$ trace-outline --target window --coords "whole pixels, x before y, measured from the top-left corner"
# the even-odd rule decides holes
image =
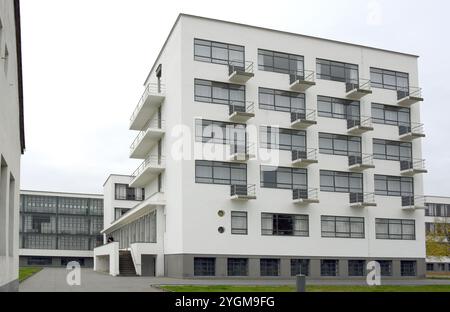
[[[360,101],[354,101],[341,99],[322,96],[317,96],[318,105],[318,116],[321,117],[335,118],[339,119],[354,120],[360,120]]]
[[[194,59],[198,61],[220,64],[226,65],[231,64],[238,66],[244,67],[245,63],[245,50],[244,46],[235,45],[231,44],[216,42],[207,40],[198,39],[194,39]]]
[[[89,234],[89,218],[82,216],[64,216],[60,215],[59,217],[58,215],[58,233],[61,234],[73,234],[71,235],[80,234]]]
[[[339,62],[321,59],[316,59],[317,69],[317,78],[321,79],[351,83],[358,84],[359,82],[358,65],[350,64]]]
[[[307,189],[307,169],[302,169],[282,167],[261,166],[261,187],[266,188],[291,189]]]
[[[261,109],[277,111],[286,112],[305,112],[305,94],[301,93],[285,91],[265,88],[259,88],[259,108]]]
[[[365,238],[365,233],[364,218],[354,217],[327,216],[326,216],[321,216],[321,225],[322,237],[329,238]]]
[[[260,275],[263,276],[279,276],[279,270],[280,260],[278,259],[260,259]]]
[[[406,73],[399,72],[381,69],[375,68],[370,68],[371,77],[371,81],[372,87],[374,87],[392,90],[404,91],[409,92],[409,75]]]
[[[28,214],[23,216],[23,222],[24,220],[23,228],[23,232],[27,233],[44,234],[56,234],[56,216],[45,215],[33,214]]]
[[[427,263],[426,265],[427,271],[431,271],[430,272],[434,271],[434,264],[432,263]]]
[[[55,213],[56,215],[57,207],[57,198],[55,197],[38,196],[30,195],[23,195],[23,211],[26,212],[50,213]]]
[[[137,201],[141,201],[145,199],[145,189],[143,188],[132,188],[130,187],[126,184],[115,184],[115,199],[118,200],[126,200]]]
[[[57,249],[56,239],[55,235],[30,234],[29,234],[27,234],[23,236],[24,239],[23,244],[23,248],[28,249]]]
[[[310,260],[308,259],[291,259],[291,276],[303,275],[308,276],[309,274],[309,270]]]
[[[375,175],[375,194],[382,196],[394,196],[409,197],[414,195],[414,183],[412,177],[401,177],[389,176]]]
[[[427,203],[425,212],[426,216],[437,217],[450,217],[450,205],[441,204]]]
[[[123,208],[115,208],[115,220],[118,220],[120,218],[130,210],[131,209]]]
[[[90,215],[103,216],[103,199],[90,199],[89,212]]]
[[[271,149],[276,149],[290,151],[306,151],[306,131],[300,130],[285,129],[281,128],[274,127],[260,126],[260,142],[262,148]]]
[[[386,141],[388,140],[373,139],[373,150],[375,159],[383,160],[402,161],[412,161],[412,144],[408,142]]]
[[[217,82],[199,79],[195,79],[195,86],[194,91],[195,97],[195,101],[215,104],[232,105],[239,105],[245,107],[245,86],[240,85]]]
[[[377,261],[380,265],[381,272],[381,276],[392,276],[392,261],[388,260],[377,260]]]
[[[303,74],[304,66],[304,57],[299,55],[291,54],[260,49],[258,49],[258,60],[259,70],[288,74],[295,74],[299,73]]]
[[[354,193],[363,193],[363,174],[359,173],[340,172],[320,170],[320,175],[321,191],[326,192]]]
[[[238,212],[234,211],[232,212],[231,213],[231,234],[242,235],[247,235],[248,233],[248,229],[247,212]]]
[[[52,264],[52,258],[50,257],[29,257],[27,260],[27,264],[33,266],[31,265],[44,266],[51,266]]]
[[[58,198],[58,213],[77,215],[87,215],[89,207],[88,202],[90,201],[86,198],[77,198],[62,197]]]
[[[401,276],[406,276],[411,277],[416,276],[416,261],[401,261]]]
[[[196,161],[195,175],[196,183],[214,184],[229,185],[247,185],[247,164],[230,163],[224,162],[202,161]]]
[[[218,121],[196,119],[195,124],[196,122],[196,141],[204,143],[225,144],[236,144],[240,146],[246,146],[246,126],[242,124],[237,124]]]
[[[339,264],[339,260],[321,260],[321,276],[330,277],[339,275],[339,267],[338,269]]]
[[[350,156],[361,156],[361,138],[359,137],[340,135],[323,133],[319,133],[319,149],[320,153],[325,154],[335,155]]]
[[[248,259],[242,258],[228,258],[227,262],[228,276],[248,276]]]
[[[348,272],[349,276],[359,277],[365,275],[365,261],[363,260],[349,260],[348,263]]]
[[[415,220],[408,220],[386,219],[376,219],[376,239],[403,240],[415,240]]]
[[[214,258],[194,258],[194,276],[215,276],[215,267],[216,259]]]
[[[301,236],[305,237],[309,236],[309,217],[306,215],[298,215],[276,214],[262,213],[262,226],[261,224],[262,235],[277,236]]]
[[[372,119],[374,123],[390,125],[399,126],[404,126],[409,127],[411,123],[410,116],[410,109],[408,108],[399,107],[380,104],[372,103]]]

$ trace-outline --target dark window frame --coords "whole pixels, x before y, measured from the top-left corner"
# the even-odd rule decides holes
[[[318,95],[317,98],[317,109],[319,117],[339,119],[359,121],[361,118],[361,105],[360,101],[344,99],[326,96]],[[325,103],[330,106],[330,111],[326,111],[321,108],[321,103]],[[340,113],[337,107],[343,106],[344,111]]]
[[[249,260],[246,258],[228,258],[227,261],[227,276],[233,276],[244,277],[249,275]]]
[[[374,159],[380,160],[397,161],[412,161],[412,143],[410,142],[393,141],[389,140],[378,139],[374,138],[373,141],[373,155]],[[401,151],[402,147],[403,149],[409,148],[409,156],[407,157],[401,155]],[[398,148],[398,155],[388,154],[390,148]],[[383,154],[379,153],[375,148],[375,145],[383,146],[384,150]]]
[[[364,178],[362,173],[350,172],[345,172],[325,170],[320,170],[320,187],[322,192],[348,193],[364,193]],[[322,183],[322,176],[326,175],[333,177],[333,185],[330,189],[329,186],[324,186]],[[346,178],[348,181],[348,188],[341,187],[337,187],[336,178]],[[361,183],[361,189],[356,189],[351,186],[351,179],[355,179],[360,177]]]
[[[220,121],[204,119],[195,119],[195,138],[196,142],[218,144],[228,145],[231,144],[236,144],[242,146],[246,146],[247,140],[246,125],[244,124],[235,123]],[[205,128],[210,126],[211,132],[211,137],[206,136]],[[217,131],[221,131],[220,137],[216,137]]]
[[[376,239],[383,240],[405,240],[412,241],[416,240],[416,224],[415,220],[411,219],[396,219],[376,218],[375,225]],[[414,230],[413,234],[404,234],[404,227],[412,225]],[[400,234],[395,233],[391,233],[391,225],[400,225]],[[387,225],[387,233],[381,233],[378,231],[378,227],[380,224]]]
[[[194,276],[216,276],[216,258],[206,257],[195,257],[194,260]]]
[[[303,275],[308,276],[310,275],[310,259],[291,259],[290,262],[291,272],[291,276]]]
[[[409,92],[410,81],[409,80],[409,74],[404,72],[390,70],[372,67],[370,68],[371,84],[373,88],[378,88],[399,91],[404,91]],[[390,76],[395,77],[395,84],[390,84],[386,82],[386,76]],[[407,86],[402,88],[399,84],[399,78],[407,79]],[[381,75],[381,82],[375,82],[376,79],[372,79],[374,74]]]
[[[236,211],[232,211],[231,214],[231,234],[234,235],[248,235],[248,213],[246,212]],[[237,228],[233,227],[233,219],[236,218],[245,218],[245,222],[246,224],[245,229],[243,228]]]
[[[290,190],[297,189],[308,189],[308,173],[307,169],[302,168],[280,167],[260,165],[260,182],[261,188],[280,189],[286,189]],[[283,173],[290,174],[290,178],[291,182],[289,183],[282,182],[278,182],[278,173]],[[272,185],[272,181],[265,181],[264,172],[275,172],[275,181]],[[305,175],[304,179],[307,184],[298,184],[294,183],[294,176],[298,174],[299,175]],[[275,169],[273,170],[263,170],[265,169]]]
[[[306,96],[304,93],[288,91],[268,88],[258,87],[258,98],[259,108],[265,110],[277,111],[290,113],[295,112],[306,112]],[[284,105],[279,105],[280,103],[278,100],[279,97],[285,97],[289,98],[289,108]],[[264,97],[272,97],[271,103],[265,103]],[[295,101],[299,101],[300,106],[296,108]]]
[[[270,50],[262,49],[258,49],[258,69],[262,71],[272,72],[284,74],[296,74],[301,73],[303,74],[305,65],[304,56],[290,53],[281,52]],[[276,58],[283,59],[287,62],[288,67],[287,69],[275,66],[275,62]],[[272,65],[261,64],[261,60],[267,58],[272,58]],[[301,62],[302,64],[301,69],[295,68],[291,66],[295,62]]]
[[[327,133],[319,133],[319,153],[323,154],[341,156],[362,156],[362,141],[361,137],[335,134]],[[341,150],[336,148],[336,141],[343,141],[346,140],[347,150]],[[321,140],[327,140],[331,140],[332,145],[332,149],[321,147]],[[352,142],[359,144],[359,151],[354,152],[349,150],[349,143]]]
[[[226,185],[247,185],[247,177],[248,179],[247,170],[247,164],[222,162],[218,161],[214,161],[196,160],[195,163],[195,183],[200,184]],[[211,182],[205,181],[201,181],[201,179],[209,179],[209,177],[200,177],[198,174],[198,167],[211,167]],[[229,170],[229,179],[222,179],[214,177],[214,168],[224,168]],[[245,180],[238,180],[232,178],[232,174],[234,170],[239,170],[245,173]],[[225,183],[217,183],[222,180]]]
[[[322,215],[321,218],[321,238],[336,238],[361,239],[365,239],[365,218],[363,217],[334,216]],[[337,224],[340,223],[348,223],[349,232],[337,232],[338,228]],[[334,222],[334,231],[324,231],[324,222]],[[362,232],[357,232],[352,230],[352,225],[354,224],[362,225]]]
[[[394,176],[376,175],[374,176],[375,186],[375,195],[383,196],[402,197],[410,197],[414,196],[414,178],[412,177]],[[399,191],[394,191],[389,189],[390,183],[395,183],[399,182]],[[377,187],[380,182],[383,182],[385,185],[385,189],[381,190],[377,188]],[[410,191],[404,190],[406,184],[410,185]]]
[[[317,79],[341,82],[348,83],[359,84],[359,66],[356,64],[347,63],[339,61],[330,60],[318,58],[317,57],[316,62]],[[337,76],[332,74],[333,71],[332,68],[341,68],[344,72],[344,77]],[[352,79],[350,72],[356,70],[356,79]],[[322,69],[328,67],[327,73],[322,73]]]
[[[334,277],[339,276],[339,260],[333,259],[322,259],[320,263],[320,271],[321,276],[328,277]],[[333,267],[329,266],[333,264]]]
[[[309,215],[293,214],[268,213],[267,213],[261,213],[261,236],[269,236],[302,237],[309,237]],[[307,226],[307,231],[295,230],[295,225],[294,225],[296,221],[301,221],[306,222]],[[290,230],[284,230],[280,229],[280,222],[285,222],[289,218],[291,219],[291,223],[292,229]],[[270,230],[264,228],[264,220],[268,219],[272,221],[272,226],[271,233],[267,232]],[[293,233],[289,234],[280,233],[284,231],[290,231]]]
[[[307,151],[307,134],[305,130],[298,130],[267,126],[259,126],[260,142],[260,148],[279,150],[290,151]],[[297,140],[304,141],[304,145],[294,145],[294,138],[297,138]],[[282,142],[282,136],[289,137],[290,144]],[[271,135],[275,136],[275,142],[271,142]],[[263,139],[267,139],[266,141]]]
[[[280,276],[280,259],[267,259],[264,258],[260,259],[260,275],[264,277],[269,277]]]
[[[231,105],[246,107],[246,85],[241,85],[223,82],[194,78],[194,101],[199,102],[212,104],[232,106]],[[222,98],[214,97],[214,88],[219,88],[224,90],[228,93],[226,98]],[[210,88],[210,96],[197,95],[199,86]],[[243,93],[243,99],[233,99],[232,90]]]
[[[233,64],[241,67],[245,67],[245,46],[234,44],[215,41],[208,40],[204,39],[194,38],[194,50],[193,52],[194,56],[194,60],[197,61],[216,64],[227,65]],[[213,55],[213,48],[227,50],[227,58],[215,58]],[[209,56],[197,55],[197,46],[200,46],[209,48]],[[237,53],[242,53],[242,60],[236,59],[230,59],[230,51],[234,51]]]
[[[411,112],[410,108],[405,107],[401,107],[376,103],[372,103],[371,108],[372,115],[372,119],[373,123],[380,124],[396,126],[402,126],[409,127],[411,124]],[[401,121],[398,114],[403,114],[407,117],[408,121]],[[379,118],[377,113],[375,113],[375,110],[382,111],[383,118]],[[394,119],[390,119],[387,117],[392,115],[396,115]],[[391,114],[387,114],[388,111]]]

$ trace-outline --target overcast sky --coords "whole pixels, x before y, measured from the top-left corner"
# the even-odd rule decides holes
[[[422,106],[422,118],[427,136],[424,142],[424,153],[429,171],[425,178],[425,190],[428,195],[450,195],[447,179],[450,175],[449,139],[450,131],[449,63],[450,44],[448,39],[450,0],[413,1],[409,0],[358,0],[338,1],[334,0],[252,1],[212,1],[86,0],[22,0],[22,17],[25,113],[27,149],[23,159],[21,189],[75,192],[101,193],[103,184],[110,173],[131,174],[140,162],[128,159],[129,146],[136,134],[128,130],[129,119],[143,91],[142,85],[160,49],[179,13],[187,13],[321,37],[406,52],[420,55],[420,78],[425,100]]]

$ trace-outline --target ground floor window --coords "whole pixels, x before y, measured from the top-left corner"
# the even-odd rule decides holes
[[[339,262],[338,260],[321,260],[321,276],[338,276],[339,272],[338,268]]]
[[[240,258],[229,258],[228,261],[228,276],[248,276],[248,259]]]
[[[215,276],[215,265],[216,259],[214,258],[194,258],[194,275],[197,276]]]
[[[438,263],[437,266],[438,271],[442,271],[440,272],[446,271],[446,264],[444,263]]]
[[[278,259],[261,259],[260,262],[260,275],[263,276],[279,276],[279,270],[280,260]]]
[[[377,261],[380,265],[381,272],[381,276],[392,276],[392,261],[388,260],[379,260]]]
[[[306,259],[291,259],[291,276],[302,275],[308,276],[309,274],[309,268],[310,260]]]
[[[365,261],[363,260],[349,260],[348,263],[348,272],[349,276],[364,276],[365,274]]]
[[[416,276],[416,261],[401,261],[401,276]]]
[[[47,266],[52,265],[52,258],[50,257],[29,257],[27,263],[28,265],[32,265]]]
[[[427,263],[427,271],[434,271],[434,264],[432,263]]]

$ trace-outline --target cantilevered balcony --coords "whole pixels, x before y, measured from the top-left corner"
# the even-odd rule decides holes
[[[426,209],[425,200],[425,196],[404,196],[401,198],[402,202],[402,209],[405,210],[422,210]]]
[[[247,83],[250,79],[254,77],[254,64],[255,63],[246,61],[244,64],[242,61],[230,61],[230,63],[228,66],[229,73],[229,77],[228,79],[229,81],[234,83],[243,84]]]
[[[421,159],[415,159],[411,160],[405,161],[400,161],[400,166],[401,174],[405,176],[413,176],[417,174],[423,174],[428,172],[426,169],[425,164],[425,160]]]
[[[246,144],[241,144],[239,143],[230,145],[230,153],[229,160],[235,162],[245,162],[253,158],[255,158],[256,153],[255,149],[255,145],[252,143],[247,142]]]
[[[305,91],[311,87],[316,85],[315,78],[315,72],[313,71],[303,70],[295,73],[292,73],[289,75],[290,79],[290,89],[294,91],[304,92]]]
[[[149,156],[137,169],[132,175],[134,177],[131,183],[130,182],[130,187],[134,188],[139,187],[141,188],[146,186],[152,181],[157,178],[159,174],[165,170],[165,158],[161,156]]]
[[[144,128],[148,121],[154,114],[165,99],[165,86],[161,84],[148,84],[138,104],[131,117],[130,122],[130,130],[141,130]]]
[[[398,90],[397,93],[397,104],[404,107],[409,107],[414,104],[420,102],[424,100],[422,96],[422,89],[420,88],[415,87],[411,87],[407,90]]]
[[[309,148],[308,149],[300,150],[292,150],[292,166],[299,167],[306,167],[312,164],[314,164],[318,163],[318,153],[317,149],[313,149]]]
[[[319,198],[319,193],[318,189],[314,188],[310,188],[308,189],[293,189],[293,200],[294,204],[301,205],[317,204],[320,203]]]
[[[370,80],[363,79],[359,79],[359,81],[357,82],[347,82],[346,85],[346,97],[350,99],[359,100],[365,96],[368,95],[372,94],[371,84]]]
[[[316,110],[302,109],[303,110],[298,110],[291,112],[291,127],[295,129],[305,129],[309,127],[317,124]]]
[[[136,138],[130,147],[130,158],[141,159],[145,159],[145,158],[151,150],[165,134],[165,122],[157,117],[148,122],[145,127],[143,131],[140,131]]]
[[[232,102],[229,107],[229,120],[233,122],[244,123],[245,123],[250,119],[254,117],[255,117],[255,106],[253,102],[246,102],[245,104],[240,102]]]
[[[373,160],[373,155],[369,154],[362,154],[357,156],[355,155],[349,156],[349,170],[360,171],[362,171],[370,169],[374,169],[375,167]]]
[[[407,141],[411,141],[415,139],[422,138],[426,136],[424,132],[424,125],[419,123],[412,123],[408,125],[400,125],[399,128],[399,136],[400,140]]]
[[[230,195],[232,200],[245,201],[251,200],[255,200],[256,198],[256,185],[231,185],[231,193]]]
[[[353,208],[361,208],[372,207],[376,207],[377,205],[375,201],[375,194],[373,193],[350,193],[349,198],[350,196],[350,207]]]
[[[361,119],[351,119],[347,120],[347,133],[349,134],[356,135],[360,135],[367,132],[375,130],[374,129],[371,117],[368,117],[362,116]]]

